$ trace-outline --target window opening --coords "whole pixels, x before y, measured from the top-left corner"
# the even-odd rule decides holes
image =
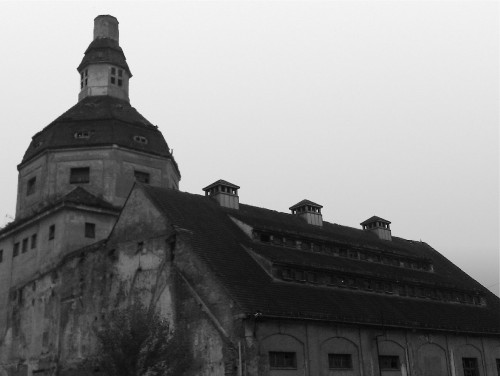
[[[85,223],[85,237],[88,238],[95,238],[95,227],[96,227],[94,223],[87,223],[89,222]]]
[[[49,240],[50,240],[54,239],[55,235],[55,225],[51,225],[49,228]]]
[[[269,352],[269,363],[271,369],[296,369],[297,367],[296,352],[278,352],[272,351],[274,352]]]
[[[135,135],[133,138],[135,142],[141,143],[143,144],[147,144],[148,142],[147,138],[143,136]]]
[[[496,365],[497,371],[497,375],[500,376],[500,359],[496,359]],[[0,257],[0,261],[1,263],[1,259]],[[1,250],[0,253],[1,255]]]
[[[464,376],[479,376],[479,374],[477,358],[462,358],[462,363],[464,372]]]
[[[111,69],[111,73],[110,80],[111,84],[117,85],[117,86],[121,87],[123,84],[123,70],[112,67]]]
[[[17,257],[19,253],[19,242],[17,242],[14,244],[13,253],[13,257]]]
[[[4,262],[3,261],[3,250],[0,250],[0,263]]]
[[[351,354],[328,354],[328,358],[329,368],[332,369],[351,369],[352,367],[352,358]]]
[[[379,366],[381,370],[395,370],[400,369],[399,358],[399,356],[390,356],[382,355],[384,356],[379,356]]]
[[[26,191],[27,196],[32,195],[34,192],[35,194],[36,184],[36,177],[32,177],[32,178],[28,180],[27,185],[27,193]]]
[[[22,244],[22,253],[26,253],[28,249],[28,238],[24,238],[26,239],[23,239]]]
[[[78,131],[74,133],[74,138],[77,139],[86,139],[90,138],[93,132],[94,131],[83,130],[82,131]]]
[[[89,175],[90,171],[90,167],[81,167],[77,168],[71,168],[70,175],[70,184],[82,184],[89,183],[90,179]]]
[[[36,248],[37,244],[37,235],[36,233],[31,236],[31,249],[32,249]]]
[[[150,180],[150,174],[145,172],[135,170],[134,173],[135,180],[142,183],[149,184]]]
[[[85,70],[81,72],[81,89],[82,89],[87,86],[88,82],[88,69],[85,69]]]

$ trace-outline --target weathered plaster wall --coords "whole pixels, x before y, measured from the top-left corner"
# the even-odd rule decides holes
[[[44,153],[20,168],[18,180],[18,191],[16,213],[16,218],[23,218],[39,210],[79,186],[116,206],[121,207],[124,203],[135,181],[134,170],[150,173],[150,185],[167,188],[178,188],[180,177],[177,173],[170,159],[116,147],[95,147],[91,148],[79,148],[75,150],[55,150]],[[70,184],[70,169],[79,167],[90,167],[90,183]],[[33,194],[27,196],[27,185],[29,180],[36,176],[36,188]]]

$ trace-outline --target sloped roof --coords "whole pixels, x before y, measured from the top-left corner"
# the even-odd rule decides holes
[[[72,148],[111,145],[116,145],[172,159],[177,169],[175,161],[161,132],[126,101],[110,96],[88,96],[60,116],[41,131],[34,135],[21,163],[21,165],[47,149]],[[84,131],[89,132],[89,138],[76,138],[75,133]],[[147,143],[142,143],[134,140],[135,135],[147,138]]]
[[[108,202],[90,193],[82,187],[77,187],[71,191],[40,210],[27,217],[22,218],[9,223],[7,225],[0,229],[0,236],[26,223],[39,216],[56,208],[73,204],[74,205],[79,205],[101,209],[117,212],[118,215],[120,209],[114,206]]]
[[[123,51],[116,40],[109,38],[97,38],[92,41],[85,52],[85,55],[77,69],[80,73],[88,64],[102,64],[106,63],[118,66],[126,70],[129,76],[132,77],[132,75],[129,68]]]
[[[362,225],[364,225],[370,223],[378,221],[390,224],[391,222],[380,217],[377,216],[373,216],[359,224]]]
[[[292,210],[296,208],[301,207],[305,205],[315,206],[316,207],[323,208],[323,206],[306,199],[302,200],[296,204],[290,207],[289,209]]]
[[[296,216],[241,204],[239,210],[220,207],[216,202],[208,197],[147,186],[142,186],[152,201],[172,223],[190,231],[190,240],[194,251],[209,266],[244,313],[251,315],[258,312],[267,317],[298,318],[373,325],[381,325],[477,333],[500,333],[500,300],[444,257],[425,243],[409,241],[395,237],[392,242],[379,240],[373,233],[325,222],[323,227],[309,225]],[[395,278],[407,278],[449,286],[453,285],[472,290],[480,291],[486,300],[486,306],[448,303],[428,299],[408,298],[392,295],[368,293],[362,291],[288,282],[273,279],[255,260],[249,253],[249,249],[271,261],[286,262],[297,265],[313,265],[324,268],[343,268],[347,270],[363,270],[367,273],[389,275]],[[280,247],[269,244],[253,241],[231,220],[230,215],[257,228],[270,228],[311,237],[319,237],[353,245],[385,250],[398,254],[431,259],[435,269],[433,273],[415,270],[406,270],[388,265],[380,264],[373,265],[359,260],[353,260]]]
[[[220,179],[215,182],[211,184],[204,188],[203,189],[204,191],[208,190],[213,187],[220,185],[228,186],[232,188],[239,189],[240,189],[240,187],[234,184],[221,179]]]

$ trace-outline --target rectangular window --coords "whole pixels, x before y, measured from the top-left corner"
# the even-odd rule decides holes
[[[95,227],[96,227],[94,223],[85,223],[85,237],[88,238],[95,238]]]
[[[379,356],[379,366],[381,370],[396,370],[400,369],[399,356],[389,356],[383,355],[385,356]]]
[[[500,359],[496,359],[496,365],[497,371],[497,375],[500,376]],[[0,256],[1,254],[2,250],[1,252],[0,250]],[[1,261],[1,256],[0,258],[0,263]]]
[[[23,239],[22,244],[22,253],[23,253],[27,252],[28,248],[28,238],[24,238],[26,239]]]
[[[19,242],[17,242],[14,244],[13,253],[13,257],[17,257],[19,253],[19,244],[20,246]]]
[[[351,354],[328,354],[328,358],[329,368],[332,369],[351,369],[352,367],[352,359]]]
[[[27,185],[27,190],[26,194],[27,196],[31,195],[35,193],[36,185],[36,177],[32,177],[32,178],[28,180]]]
[[[81,167],[79,168],[71,168],[70,173],[70,184],[82,184],[89,183],[90,179],[90,168],[88,167]]]
[[[150,174],[145,172],[135,170],[134,173],[135,180],[142,183],[149,184],[150,180]]]
[[[37,234],[33,234],[31,237],[31,249],[32,249],[36,248],[37,244]]]
[[[479,374],[477,358],[462,358],[463,369],[464,371],[464,376],[479,376]]]
[[[55,225],[51,225],[49,228],[49,240],[50,240],[54,239],[55,235]]]
[[[297,369],[297,365],[296,354],[295,352],[269,352],[269,363],[271,369]]]
[[[0,263],[3,262],[3,250],[0,250]]]

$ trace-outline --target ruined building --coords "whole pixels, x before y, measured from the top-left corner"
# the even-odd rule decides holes
[[[239,203],[239,186],[220,179],[204,188],[204,195],[179,192],[180,171],[160,131],[129,105],[128,87],[132,75],[119,44],[117,19],[109,15],[95,18],[94,37],[79,67],[80,87],[78,103],[34,136],[19,167],[16,219],[0,231],[0,376],[71,375],[81,362],[97,351],[96,331],[112,310],[136,298],[154,305],[187,338],[200,375],[339,375],[500,376],[500,303],[498,298],[425,243],[392,236],[389,220],[371,216],[356,229],[324,221],[320,205],[306,199],[290,207],[290,214]]]

